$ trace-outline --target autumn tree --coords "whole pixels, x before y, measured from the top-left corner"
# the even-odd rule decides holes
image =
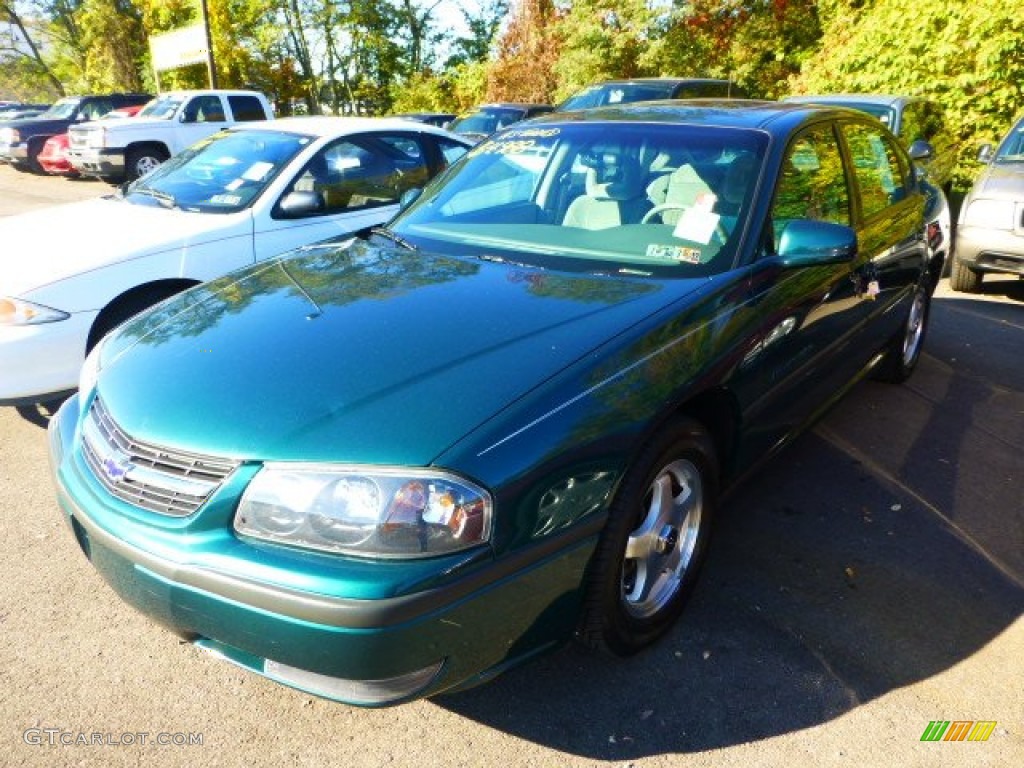
[[[552,0],[519,0],[515,7],[507,29],[500,39],[497,58],[489,70],[487,81],[487,99],[500,101],[551,102],[558,89],[558,81],[555,67],[562,50],[558,34],[557,23],[561,15]]]

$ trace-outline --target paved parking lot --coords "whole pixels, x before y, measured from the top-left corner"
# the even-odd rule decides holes
[[[926,353],[915,376],[902,388],[866,382],[815,428],[728,498],[694,604],[665,642],[630,660],[612,660],[569,646],[465,694],[378,711],[353,709],[280,687],[200,653],[121,604],[80,554],[52,499],[45,446],[46,408],[0,408],[0,745],[3,765],[448,766],[1007,766],[1024,764],[1024,362],[1024,280],[991,280],[982,296],[953,295],[944,284],[936,296]],[[105,184],[29,176],[0,165],[0,215],[109,191]],[[986,742],[920,742],[922,733],[933,720],[996,721]],[[31,243],[0,243],[0,261],[31,251]]]

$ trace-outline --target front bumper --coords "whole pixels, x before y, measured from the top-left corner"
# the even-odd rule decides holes
[[[380,706],[478,683],[570,636],[575,625],[583,572],[596,544],[599,527],[589,523],[562,541],[498,563],[488,552],[410,563],[348,559],[253,545],[235,537],[229,526],[236,500],[250,475],[226,483],[192,519],[165,519],[161,529],[143,522],[151,513],[121,506],[91,475],[78,448],[79,397],[72,397],[50,421],[51,462],[59,504],[82,550],[114,590],[135,608],[192,641],[245,668],[310,693],[362,706]],[[369,577],[381,596],[371,599],[358,596],[357,581]],[[204,526],[200,521],[207,507],[222,523]],[[296,572],[285,573],[285,567],[291,561]]]
[[[125,166],[125,152],[122,148],[78,149],[71,148],[68,153],[68,158],[72,166],[79,172],[86,175],[107,176],[120,176],[124,174]]]
[[[22,326],[0,326],[0,406],[45,401],[76,387],[81,366],[84,360],[88,333],[98,312],[78,312],[59,322]]]
[[[955,244],[955,257],[961,263],[975,271],[1024,275],[1024,228],[1016,230],[1000,230],[965,226],[961,226],[957,232]]]

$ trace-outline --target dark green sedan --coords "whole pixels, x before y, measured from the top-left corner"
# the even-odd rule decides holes
[[[895,382],[909,377],[922,351],[931,293],[942,266],[926,240],[926,194],[905,152],[880,123],[853,111],[813,106],[731,101],[650,103],[561,114],[513,127],[483,142],[406,204],[391,225],[348,242],[310,246],[187,291],[120,325],[87,358],[78,392],[50,422],[52,461],[60,505],[78,545],[120,597],[185,638],[255,672],[305,691],[358,705],[379,706],[473,686],[572,637],[621,655],[638,651],[668,632],[692,592],[708,543],[721,491],[785,443],[869,372]]]

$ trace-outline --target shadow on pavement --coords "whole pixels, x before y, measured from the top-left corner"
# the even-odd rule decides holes
[[[702,580],[683,619],[661,643],[632,659],[612,659],[571,646],[512,671],[483,687],[435,700],[436,704],[487,726],[555,749],[595,759],[623,761],[654,755],[702,751],[750,742],[818,725],[893,690],[930,678],[971,657],[1024,613],[1024,514],[1020,502],[1024,445],[1024,389],[1020,323],[1004,325],[1004,309],[1019,315],[1018,307],[958,299],[936,301],[926,356],[906,387],[864,382],[820,424],[733,493],[724,507]],[[1015,356],[994,366],[992,358],[1011,337]]]
[[[67,397],[61,398],[44,402],[26,405],[14,406],[17,413],[25,420],[44,429],[48,427],[49,421],[66,399]]]

